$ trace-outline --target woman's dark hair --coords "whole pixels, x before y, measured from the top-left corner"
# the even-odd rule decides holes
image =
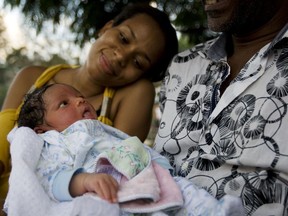
[[[137,3],[133,4],[130,4],[125,7],[120,14],[113,19],[114,23],[114,27],[120,24],[126,20],[136,15],[142,14],[146,14],[153,18],[158,25],[162,32],[165,38],[165,46],[163,54],[160,60],[146,73],[145,72],[145,77],[154,82],[159,81],[163,79],[167,68],[173,56],[178,53],[178,41],[177,37],[176,32],[169,19],[168,15],[162,11],[155,8],[147,4],[143,3]]]
[[[49,87],[50,87],[54,84],[49,84],[51,85],[42,86],[44,87],[34,89],[32,92],[26,94],[24,100],[23,104],[20,111],[17,121],[18,127],[25,126],[34,129],[35,127],[43,124],[45,112],[45,104],[43,99],[43,95]]]

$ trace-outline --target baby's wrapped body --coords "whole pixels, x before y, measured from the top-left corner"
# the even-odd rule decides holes
[[[6,203],[6,212],[16,215],[20,212],[24,215],[48,215],[86,215],[90,212],[95,211],[96,215],[100,215],[111,210],[117,215],[128,215],[132,213],[147,213],[159,212],[170,215],[181,215],[191,212],[196,215],[202,215],[207,212],[211,215],[241,215],[242,210],[241,201],[237,198],[228,196],[219,201],[208,194],[205,190],[197,188],[190,182],[181,177],[172,177],[169,171],[171,167],[168,161],[162,156],[144,144],[137,137],[130,137],[126,134],[112,127],[106,125],[96,120],[81,120],[76,122],[62,132],[49,131],[39,136],[32,130],[24,127],[13,130],[9,135],[11,147],[13,167],[10,181],[11,185]],[[79,197],[72,198],[69,193],[69,183],[73,175],[79,172],[105,172],[112,175],[119,183],[118,199],[119,203],[112,204],[98,198],[96,194],[89,193]],[[24,178],[18,179],[21,173],[25,173]],[[30,151],[24,151],[27,147]],[[145,202],[141,202],[144,198]],[[96,211],[95,206],[98,206]]]

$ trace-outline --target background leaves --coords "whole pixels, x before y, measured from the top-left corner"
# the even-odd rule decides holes
[[[56,29],[61,19],[66,19],[70,20],[69,27],[74,34],[76,32],[75,43],[81,46],[92,38],[94,38],[97,32],[105,23],[113,18],[127,4],[135,2],[139,2],[157,5],[158,8],[164,11],[169,15],[172,22],[175,26],[178,32],[181,33],[181,37],[186,38],[186,41],[190,44],[195,44],[214,36],[211,32],[207,31],[206,19],[201,0],[158,0],[154,1],[144,0],[75,0],[73,1],[67,0],[4,0],[4,6],[10,5],[12,8],[19,7],[25,16],[27,22],[37,30],[37,32],[42,32],[45,22],[49,20],[52,21]]]

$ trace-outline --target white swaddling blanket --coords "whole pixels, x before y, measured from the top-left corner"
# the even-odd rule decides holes
[[[8,139],[11,144],[12,169],[9,181],[9,191],[4,208],[9,216],[27,215],[48,216],[60,215],[63,216],[106,215],[126,215],[118,204],[112,204],[105,201],[92,194],[87,194],[76,198],[69,202],[56,202],[51,200],[44,190],[34,172],[38,162],[43,146],[43,139],[37,135],[34,131],[25,127],[13,129],[8,136]],[[190,215],[222,215],[234,216],[243,214],[243,209],[239,198],[228,196],[223,197],[220,201],[217,200],[202,189],[199,189],[186,179],[179,177],[175,177],[176,182],[180,189],[184,199],[184,203],[183,207],[175,211],[169,212],[158,212],[160,209],[155,208],[155,212],[150,215]],[[163,203],[159,203],[165,211]],[[171,200],[167,200],[172,204]]]
[[[96,215],[119,215],[119,204],[111,204],[95,196],[88,194],[74,199],[70,202],[66,202],[56,203],[49,198],[39,182],[34,172],[43,146],[43,141],[32,129],[22,127],[24,128],[13,129],[8,138],[11,144],[10,150],[12,159],[12,169],[9,180],[9,190],[4,208],[7,212],[9,216],[18,215],[28,215],[47,216],[60,215],[62,216],[91,215],[92,211]]]

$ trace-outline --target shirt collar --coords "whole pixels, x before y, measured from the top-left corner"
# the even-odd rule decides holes
[[[286,23],[286,24],[281,30],[278,34],[270,44],[266,51],[264,53],[265,56],[270,50],[279,48],[283,48],[282,44],[284,41],[284,43],[286,42],[287,44],[288,36],[288,23]]]
[[[206,53],[207,57],[213,60],[218,61],[222,59],[225,59],[227,55],[226,53],[225,46],[226,48],[227,39],[228,35],[226,33],[222,33],[220,36],[213,40],[215,41],[209,44],[211,45],[208,48],[207,46]],[[277,49],[278,45],[282,44],[283,41],[287,43],[288,41],[288,22],[281,30],[278,34],[273,40],[268,47],[264,53],[265,56],[269,51],[273,49]]]

